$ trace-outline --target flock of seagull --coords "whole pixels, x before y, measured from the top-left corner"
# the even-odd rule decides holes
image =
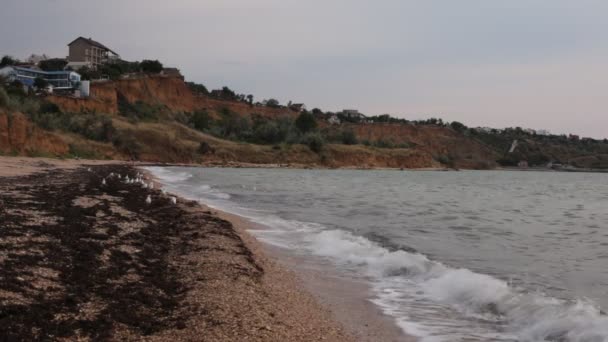
[[[112,171],[108,176],[103,178],[101,182],[102,187],[107,185],[106,178],[110,179],[115,177],[119,180],[124,182],[126,184],[133,185],[137,185],[139,184],[142,188],[147,189],[154,189],[154,183],[150,181],[151,182],[146,183],[146,178],[143,174],[138,172],[135,178],[131,178],[127,175],[123,176],[119,174],[116,174]],[[169,196],[169,199],[172,204],[177,204],[177,198],[174,196]],[[145,201],[148,205],[152,203],[152,199],[151,195],[148,195]],[[162,196],[165,196],[166,194],[165,190],[161,189]],[[92,171],[89,167],[87,171]]]

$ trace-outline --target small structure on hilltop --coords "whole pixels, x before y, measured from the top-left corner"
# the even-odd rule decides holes
[[[361,119],[365,118],[365,115],[364,115],[357,110],[355,109],[344,109],[342,112],[342,114],[349,118],[357,118]]]
[[[68,62],[73,64],[69,66],[73,68],[76,66],[80,65],[81,67],[86,65],[94,68],[112,59],[119,59],[120,57],[117,53],[104,45],[90,38],[78,37],[75,40],[68,44],[69,48]]]
[[[332,125],[337,125],[341,124],[341,120],[339,118],[336,114],[330,114],[327,119],[327,122]]]
[[[508,153],[513,153],[517,147],[518,145],[518,140],[514,140],[511,145],[510,149],[509,149]]]
[[[306,110],[306,108],[305,104],[301,103],[290,103],[288,106],[290,109],[298,113],[301,113],[302,111]]]
[[[182,80],[184,80],[185,79],[178,68],[168,67],[170,68],[163,68],[162,72],[161,70],[161,75],[169,77],[174,77],[179,78]]]

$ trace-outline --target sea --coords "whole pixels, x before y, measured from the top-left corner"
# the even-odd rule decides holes
[[[166,190],[224,211],[241,216],[263,227],[251,231],[260,240],[299,256],[323,259],[337,273],[366,283],[370,290],[366,297],[407,333],[424,342],[447,341],[519,341],[608,342],[608,317],[603,310],[608,309],[608,174],[505,171],[462,171],[456,172],[377,170],[320,170],[166,167],[148,167],[149,171],[164,183]]]

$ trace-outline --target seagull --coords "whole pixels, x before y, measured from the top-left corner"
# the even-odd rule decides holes
[[[154,185],[151,181],[149,184],[149,188],[152,189],[154,188]]]
[[[92,171],[90,167],[86,169],[88,170],[87,171],[91,172]]]
[[[149,194],[146,199],[146,203],[149,204],[151,204],[152,200],[151,201],[151,197]]]
[[[170,199],[170,200],[172,204],[176,204],[177,202],[177,201],[176,197],[171,196]]]
[[[142,185],[142,189],[143,187],[144,189],[148,188],[148,185],[145,183],[143,183]]]
[[[102,184],[101,182],[102,186],[104,186],[106,185],[106,181],[104,177],[102,180]]]
[[[163,189],[161,189],[161,192],[164,196],[166,193],[167,192]]]

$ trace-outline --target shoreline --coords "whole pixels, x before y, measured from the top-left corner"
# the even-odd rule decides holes
[[[124,163],[91,165],[90,161],[50,162],[29,158],[24,165],[19,160],[2,158],[0,164],[0,245],[0,317],[6,338],[20,340],[45,339],[72,340],[122,339],[159,341],[180,340],[230,341],[246,339],[252,341],[355,341],[352,337],[312,295],[300,287],[295,276],[266,256],[253,237],[193,201],[181,200],[175,206],[160,190],[124,183],[124,176],[137,177],[135,167]],[[123,181],[109,174],[123,174]],[[146,196],[151,196],[151,203],[146,203]]]
[[[312,294],[319,303],[330,310],[334,318],[345,327],[347,331],[355,337],[357,341],[366,342],[384,341],[389,342],[414,342],[418,340],[414,337],[409,335],[398,326],[394,318],[383,313],[380,308],[370,301],[371,294],[369,285],[349,279],[336,273],[334,269],[315,258],[308,258],[297,256],[283,248],[269,244],[259,240],[255,236],[254,231],[258,229],[265,229],[266,227],[238,215],[223,211],[199,202],[200,205],[212,211],[215,215],[232,223],[235,228],[243,235],[247,241],[261,249],[261,253],[268,256],[273,262],[286,269],[298,280],[298,287]]]

